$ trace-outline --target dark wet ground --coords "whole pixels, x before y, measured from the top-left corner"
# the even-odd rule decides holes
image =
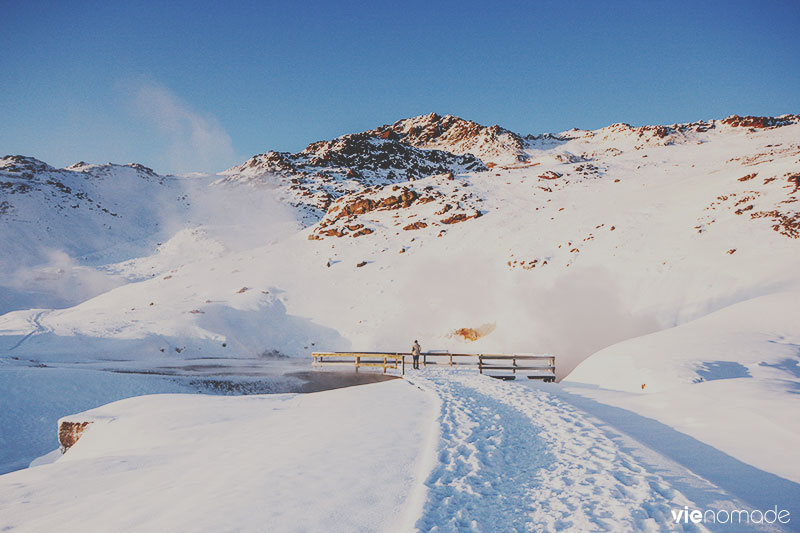
[[[305,381],[298,392],[307,393],[334,389],[386,381],[400,378],[398,376],[373,372],[366,372],[362,371],[358,373],[351,372],[324,370],[312,370],[310,371],[295,372],[288,375],[301,379]]]
[[[353,367],[342,368],[314,367],[309,359],[281,358],[188,358],[171,360],[168,364],[158,360],[136,360],[114,359],[42,363],[32,360],[15,359],[15,365],[30,367],[55,368],[66,370],[91,370],[116,374],[160,378],[166,383],[178,384],[200,393],[230,395],[239,395],[317,392],[396,379],[400,376],[383,373],[379,371],[362,370],[356,373]]]

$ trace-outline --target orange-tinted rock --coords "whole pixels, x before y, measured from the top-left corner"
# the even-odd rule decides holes
[[[772,117],[754,116],[744,116],[732,115],[722,120],[722,123],[734,127],[765,128],[784,124],[783,121]]]
[[[545,179],[550,180],[559,178],[563,175],[562,174],[551,170],[547,171],[537,177],[541,179]]]
[[[426,228],[428,224],[422,221],[418,221],[416,222],[408,225],[403,228],[405,230],[415,230],[419,229]]]
[[[410,207],[419,196],[414,190],[403,190],[399,196],[389,196],[380,200],[378,203],[378,209],[396,209]]]
[[[441,223],[446,224],[450,224],[459,223],[468,220],[480,217],[481,215],[480,211],[475,211],[472,215],[468,215],[463,213],[458,213],[440,221]]]
[[[453,205],[449,204],[445,204],[440,210],[435,212],[436,215],[442,215],[451,210]]]
[[[59,424],[58,437],[61,447],[62,453],[66,451],[77,443],[88,427],[93,422],[76,422],[64,421]]]
[[[794,189],[790,194],[797,192],[800,187],[800,173],[796,173],[796,174],[789,175],[787,181],[789,181],[789,183],[794,185]]]
[[[352,234],[352,237],[357,237],[370,234],[373,233],[373,230],[368,228],[364,228]]]

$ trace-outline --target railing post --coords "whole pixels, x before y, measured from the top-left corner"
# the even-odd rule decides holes
[[[358,373],[358,369],[360,361],[360,357],[359,356],[355,356],[355,372]]]
[[[405,355],[403,355],[401,359],[402,361],[402,368],[401,372],[404,377],[405,371]]]
[[[478,362],[479,369],[479,373],[482,374],[483,367],[482,362],[482,355],[480,354],[478,354],[479,364]]]
[[[453,367],[453,356],[451,352],[449,355],[449,366]]]

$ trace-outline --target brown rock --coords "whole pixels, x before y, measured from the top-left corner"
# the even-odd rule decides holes
[[[370,234],[373,233],[373,230],[368,228],[364,228],[352,234],[352,237],[357,237]]]
[[[760,128],[764,128],[782,125],[782,121],[772,117],[752,116],[746,116],[742,117],[737,115],[732,115],[722,120],[722,123],[735,127]]]
[[[380,200],[378,203],[378,209],[395,209],[410,207],[419,197],[418,193],[412,190],[403,190],[399,196],[389,196]]]
[[[416,222],[408,225],[402,228],[405,230],[414,230],[421,229],[427,227],[427,223],[426,223],[422,221],[418,221]]]
[[[541,179],[545,179],[550,180],[559,178],[563,175],[562,174],[551,170],[545,172],[538,177]]]
[[[452,209],[452,205],[448,203],[443,206],[440,210],[435,212],[436,215],[442,215]]]
[[[480,211],[475,211],[472,215],[468,215],[463,213],[458,213],[451,216],[445,219],[440,220],[441,223],[446,224],[450,224],[459,223],[468,220],[480,217],[481,215]]]
[[[58,437],[61,448],[63,454],[65,452],[70,448],[78,441],[92,422],[76,422],[64,421],[59,424]]]
[[[790,194],[796,193],[800,187],[800,173],[798,173],[789,175],[787,180],[790,184],[794,185],[794,189]]]

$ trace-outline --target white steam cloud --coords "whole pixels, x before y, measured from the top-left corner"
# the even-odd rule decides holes
[[[513,276],[489,255],[477,253],[472,256],[447,257],[425,262],[416,268],[401,274],[403,281],[399,292],[403,301],[414,302],[414,309],[401,310],[391,317],[391,327],[376,331],[374,339],[364,339],[368,345],[378,346],[384,344],[406,350],[415,336],[422,339],[424,349],[444,349],[469,353],[550,353],[557,357],[557,378],[562,379],[586,358],[601,349],[626,339],[657,331],[664,328],[654,316],[635,311],[627,297],[631,293],[622,281],[606,269],[599,267],[574,268],[546,281],[537,281],[530,275]],[[460,328],[473,328],[480,331],[482,325],[486,336],[473,343],[448,334]]]
[[[20,266],[0,280],[0,315],[13,310],[27,308],[66,308],[108,291],[126,282],[122,277],[88,266],[81,265],[67,253],[61,250],[50,249],[42,252],[46,260],[36,266]]]
[[[165,86],[153,82],[149,82],[137,86],[132,95],[133,109],[137,116],[141,118],[163,138],[165,162],[173,173],[196,171],[218,171],[228,167],[237,160],[230,136],[214,116],[194,110]]]

